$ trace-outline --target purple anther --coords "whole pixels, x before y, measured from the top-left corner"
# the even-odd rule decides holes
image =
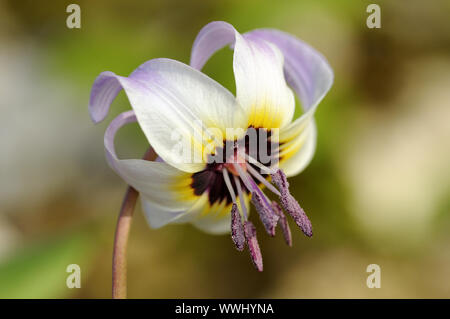
[[[283,173],[281,169],[277,169],[277,170],[275,173],[271,174],[272,182],[276,185],[280,192],[282,194],[286,192],[289,192],[289,183],[285,174]]]
[[[231,233],[232,239],[236,247],[240,252],[244,249],[245,243],[244,227],[243,226],[237,204],[233,202],[232,206],[231,215]]]
[[[245,221],[244,224],[244,231],[247,243],[253,264],[254,264],[258,271],[263,271],[263,262],[261,253],[259,245],[257,239],[256,234],[256,230],[253,224],[249,221]]]
[[[271,237],[275,236],[275,229],[277,222],[279,218],[273,211],[271,206],[265,198],[258,191],[254,191],[252,194],[251,200],[259,215],[261,220],[264,225],[267,232]]]
[[[312,226],[310,221],[304,211],[299,204],[292,195],[288,192],[286,193],[282,193],[280,200],[282,206],[286,210],[303,232],[303,233],[309,237],[311,237],[313,233],[312,230]]]
[[[273,201],[272,202],[272,206],[273,210],[279,217],[279,223],[281,228],[283,232],[284,238],[288,246],[292,247],[292,237],[290,228],[288,223],[286,217],[283,212],[282,209],[277,202]]]

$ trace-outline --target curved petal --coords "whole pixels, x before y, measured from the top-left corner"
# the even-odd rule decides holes
[[[306,123],[312,120],[313,115],[318,105],[332,86],[334,76],[331,68],[324,56],[307,44],[299,39],[289,34],[273,29],[256,29],[245,34],[253,38],[257,38],[271,42],[278,47],[284,56],[285,60],[284,69],[287,81],[297,94],[302,104],[305,113],[300,117],[283,129],[283,131],[279,133],[285,137],[280,136],[280,141],[284,138],[288,139],[299,135],[304,128]]]
[[[194,42],[191,53],[190,65],[196,69],[201,70],[206,63],[213,54],[225,46],[234,43],[236,30],[231,24],[221,21],[214,21],[204,26],[198,34]]]
[[[233,64],[236,84],[236,92],[237,98],[242,107],[247,110],[249,117],[248,125],[256,128],[261,127],[269,129],[285,127],[292,120],[295,108],[295,101],[293,93],[286,83],[283,71],[283,56],[276,46],[266,41],[250,37],[244,37],[236,33]]]
[[[311,159],[314,153],[316,142],[316,129],[313,117],[317,106],[329,90],[333,82],[333,71],[324,57],[312,47],[293,36],[277,30],[269,29],[257,29],[244,34],[245,39],[259,40],[267,41],[273,44],[280,50],[284,57],[284,71],[287,82],[294,90],[302,103],[305,113],[300,117],[280,130],[279,140],[286,156],[280,163],[286,171],[287,175],[294,175],[304,169]],[[191,65],[200,69],[217,50],[228,44],[233,43],[234,29],[230,24],[223,22],[212,22],[204,27],[198,35],[192,50]],[[309,125],[313,128],[308,129]]]
[[[164,226],[170,223],[174,223],[187,222],[192,219],[195,212],[195,205],[185,210],[177,210],[173,211],[164,207],[158,206],[152,201],[147,199],[143,196],[141,196],[141,203],[143,211],[147,221],[151,228],[159,228]]]
[[[212,151],[211,146],[222,146],[224,137],[226,138],[226,128],[245,128],[247,117],[232,94],[216,82],[200,72],[182,63],[168,59],[154,59],[143,64],[128,77],[118,76],[111,72],[103,72],[96,80],[93,86],[89,108],[93,121],[100,121],[105,117],[111,103],[121,88],[125,89],[139,124],[150,143],[161,158],[167,163],[181,170],[188,172],[195,172],[201,170],[204,166],[208,150]]]
[[[230,232],[230,217],[231,205],[224,200],[210,205],[207,192],[199,196],[194,194],[192,174],[181,171],[163,162],[158,158],[154,162],[137,159],[118,159],[114,145],[114,137],[118,130],[126,124],[136,122],[134,111],[128,111],[117,116],[109,125],[105,133],[104,141],[107,160],[111,167],[130,185],[140,192],[142,207],[149,225],[153,228],[158,228],[170,223],[180,223],[191,222],[197,227],[207,232],[216,234]],[[248,197],[245,200],[248,211]]]
[[[334,74],[331,68],[325,58],[318,52],[307,44],[293,36],[277,30],[269,29],[257,29],[246,34],[246,35],[268,41],[277,46],[281,51],[285,59],[284,70],[287,81],[297,94],[302,104],[305,113],[300,117],[285,127],[280,130],[280,142],[284,143],[285,149],[280,152],[281,158],[280,165],[288,177],[297,174],[303,170],[309,163],[314,155],[317,135],[317,130],[313,117],[318,105],[332,86]]]
[[[313,119],[304,130],[289,143],[291,144],[280,152],[281,158],[279,165],[287,177],[295,176],[301,172],[309,164],[313,157],[315,152],[317,136],[317,128]]]
[[[282,53],[285,59],[284,70],[287,81],[298,95],[305,111],[315,108],[323,98],[332,86],[334,74],[326,59],[320,53],[310,46],[296,37],[282,31],[271,29],[257,29],[244,34],[250,37],[268,41],[277,46]]]
[[[192,174],[181,171],[163,162],[156,162],[137,159],[119,159],[116,154],[114,144],[114,138],[117,131],[124,125],[129,123],[136,122],[136,117],[133,111],[129,111],[121,114],[114,119],[109,125],[106,131],[104,140],[106,156],[109,164],[117,174],[123,178],[126,182],[137,190],[147,200],[151,202],[162,211],[175,212],[188,210],[194,205],[198,198],[190,187],[191,179]]]
[[[250,36],[243,36],[236,31],[233,26],[227,23],[217,21],[207,25],[201,30],[194,43],[191,56],[191,66],[200,69],[212,54],[219,49],[228,44],[234,45],[233,67],[236,81],[237,98],[241,106],[246,110],[249,117],[248,126],[271,128],[278,128],[286,126],[292,119],[294,113],[295,103],[293,94],[286,83],[283,72],[283,56],[276,46],[265,40]]]

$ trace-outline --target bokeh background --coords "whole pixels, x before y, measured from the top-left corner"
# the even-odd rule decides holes
[[[233,0],[206,1],[159,0],[145,1],[0,1],[0,298],[109,298],[111,289],[111,266],[113,235],[118,212],[126,186],[105,163],[102,137],[108,121],[130,106],[123,92],[114,103],[108,120],[98,125],[91,124],[87,109],[90,88],[96,76],[107,69],[126,76],[144,61],[158,57],[168,57],[188,63],[192,42],[202,26],[213,20],[226,20],[242,32],[261,27],[273,27],[295,34],[312,45],[326,56],[335,72],[335,83],[316,113],[319,132],[317,152],[309,168],[291,181],[293,191],[313,222],[315,234],[310,240],[292,225],[294,248],[287,248],[279,234],[273,239],[266,237],[258,222],[259,238],[265,265],[264,273],[255,272],[247,252],[237,252],[228,236],[209,236],[188,225],[175,225],[156,230],[148,228],[139,206],[136,212],[129,243],[129,298],[216,298],[220,297],[309,298],[381,298],[450,298],[450,1],[376,1],[381,7],[381,29],[367,29],[366,24],[368,0],[287,1]],[[234,92],[231,50],[223,49],[207,64],[205,72]],[[117,145],[122,156],[141,156],[149,145],[136,125],[122,129]],[[66,284],[66,266],[73,263],[81,265],[81,289],[67,289]],[[82,29],[68,29],[66,7],[72,2],[81,5]],[[381,266],[381,290],[366,287],[366,266],[373,263]]]

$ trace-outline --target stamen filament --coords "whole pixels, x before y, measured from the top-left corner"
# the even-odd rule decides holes
[[[268,200],[266,196],[263,191],[259,188],[254,180],[249,176],[250,181],[253,187],[253,190],[257,192],[261,197],[263,199],[264,203],[267,207],[271,207],[271,205]]]
[[[241,168],[239,164],[233,164],[234,169],[238,172],[239,175],[247,189],[251,192],[253,191],[253,187],[249,180],[249,175]]]
[[[245,157],[246,159],[249,163],[254,165],[261,169],[265,174],[272,174],[276,172],[276,170],[275,168],[267,167],[262,164],[252,157],[247,154],[245,154]]]
[[[245,221],[248,220],[247,208],[246,207],[243,193],[240,181],[237,176],[234,176],[234,180],[237,188],[238,194],[240,201],[243,213],[244,219]]]
[[[251,174],[252,175],[262,183],[270,190],[274,193],[279,196],[281,195],[279,191],[269,182],[262,176],[249,164],[247,164],[247,168],[248,170]]]
[[[230,181],[229,175],[227,169],[223,168],[223,170],[222,170],[225,183],[231,196],[233,203],[236,203],[236,196],[233,188],[231,184],[231,179]]]

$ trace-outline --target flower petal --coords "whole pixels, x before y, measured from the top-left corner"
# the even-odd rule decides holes
[[[317,129],[314,121],[311,121],[305,130],[300,134],[293,139],[294,143],[288,148],[282,150],[280,153],[282,157],[279,163],[279,167],[283,170],[287,177],[291,177],[296,175],[300,173],[303,169],[307,167],[314,155],[316,147],[317,133]]]
[[[249,116],[249,120],[248,124],[256,128],[261,127],[271,129],[284,127],[291,122],[295,108],[295,101],[293,93],[286,83],[283,71],[283,56],[277,47],[266,41],[250,37],[244,37],[236,33],[236,38],[233,65],[236,83],[236,93],[238,101],[247,112]]]
[[[154,204],[154,202],[146,199],[144,196],[141,196],[141,202],[142,208],[144,212],[145,217],[151,228],[159,228],[164,226],[170,223],[179,223],[188,222],[193,216],[195,212],[193,208],[195,205],[189,209],[172,211],[172,210]]]
[[[281,52],[284,57],[284,71],[286,80],[299,97],[305,112],[302,116],[280,130],[279,140],[282,145],[285,157],[280,164],[288,176],[292,176],[304,169],[314,154],[316,142],[316,129],[313,118],[317,106],[329,90],[333,82],[333,71],[324,57],[309,45],[289,34],[274,29],[257,29],[244,34],[244,39],[256,41],[267,41],[275,45]],[[192,49],[191,62],[192,66],[200,69],[217,50],[228,44],[233,44],[235,31],[232,25],[225,22],[212,22],[204,27],[199,33]]]
[[[244,34],[253,38],[257,38],[268,41],[276,45],[280,50],[284,56],[285,60],[284,69],[287,80],[299,97],[302,103],[303,108],[307,111],[316,107],[330,89],[333,82],[333,72],[326,59],[320,53],[310,46],[296,37],[282,31],[271,29],[257,29]]]
[[[174,213],[176,212],[189,210],[196,202],[198,198],[189,186],[191,182],[191,174],[179,170],[163,162],[156,162],[137,159],[119,159],[116,154],[114,144],[114,138],[117,131],[124,125],[129,123],[136,122],[136,117],[133,111],[123,112],[111,122],[106,131],[104,141],[107,160],[110,165],[126,182],[137,190],[147,200],[151,202],[162,210]]]
[[[234,43],[236,30],[231,24],[221,21],[214,21],[204,26],[198,34],[194,42],[191,53],[190,65],[196,69],[201,70],[211,56],[216,52],[225,46]]]
[[[111,72],[103,72],[94,83],[89,107],[92,118],[96,121],[102,120],[105,116],[111,103],[121,88],[125,89],[139,124],[150,143],[161,158],[167,163],[181,170],[188,172],[195,172],[202,169],[206,160],[206,150],[212,150],[209,146],[223,146],[223,140],[226,136],[226,128],[245,128],[247,118],[232,94],[216,82],[200,72],[182,63],[168,59],[154,59],[143,64],[128,77],[118,76]],[[214,127],[214,131],[207,130]]]
[[[201,197],[205,197],[203,205],[198,205],[199,212],[190,222],[196,227],[205,232],[212,234],[221,234],[230,233],[231,229],[231,217],[232,203],[228,203],[224,200],[221,202],[216,202],[211,206],[207,199],[207,195],[205,194]],[[250,207],[249,195],[246,193],[244,202],[248,212]],[[236,202],[240,212],[242,212],[239,197]]]
[[[285,58],[284,69],[287,81],[294,90],[302,103],[305,113],[287,126],[280,130],[280,135],[279,139],[280,143],[290,146],[281,152],[285,154],[284,159],[281,160],[280,165],[288,176],[292,176],[297,174],[303,170],[309,163],[313,156],[315,151],[317,132],[313,117],[318,105],[332,86],[334,74],[331,68],[325,58],[318,52],[307,44],[293,36],[277,30],[269,29],[257,29],[246,34],[246,35],[268,41],[276,45],[281,51]]]
[[[228,23],[217,21],[207,25],[201,30],[196,39],[192,50],[191,61],[192,66],[200,69],[214,52],[228,44],[234,45],[233,67],[236,81],[237,99],[249,116],[248,126],[271,128],[279,128],[288,124],[292,119],[295,106],[295,102],[293,94],[285,82],[283,71],[283,56],[276,46],[258,37],[242,36]]]

